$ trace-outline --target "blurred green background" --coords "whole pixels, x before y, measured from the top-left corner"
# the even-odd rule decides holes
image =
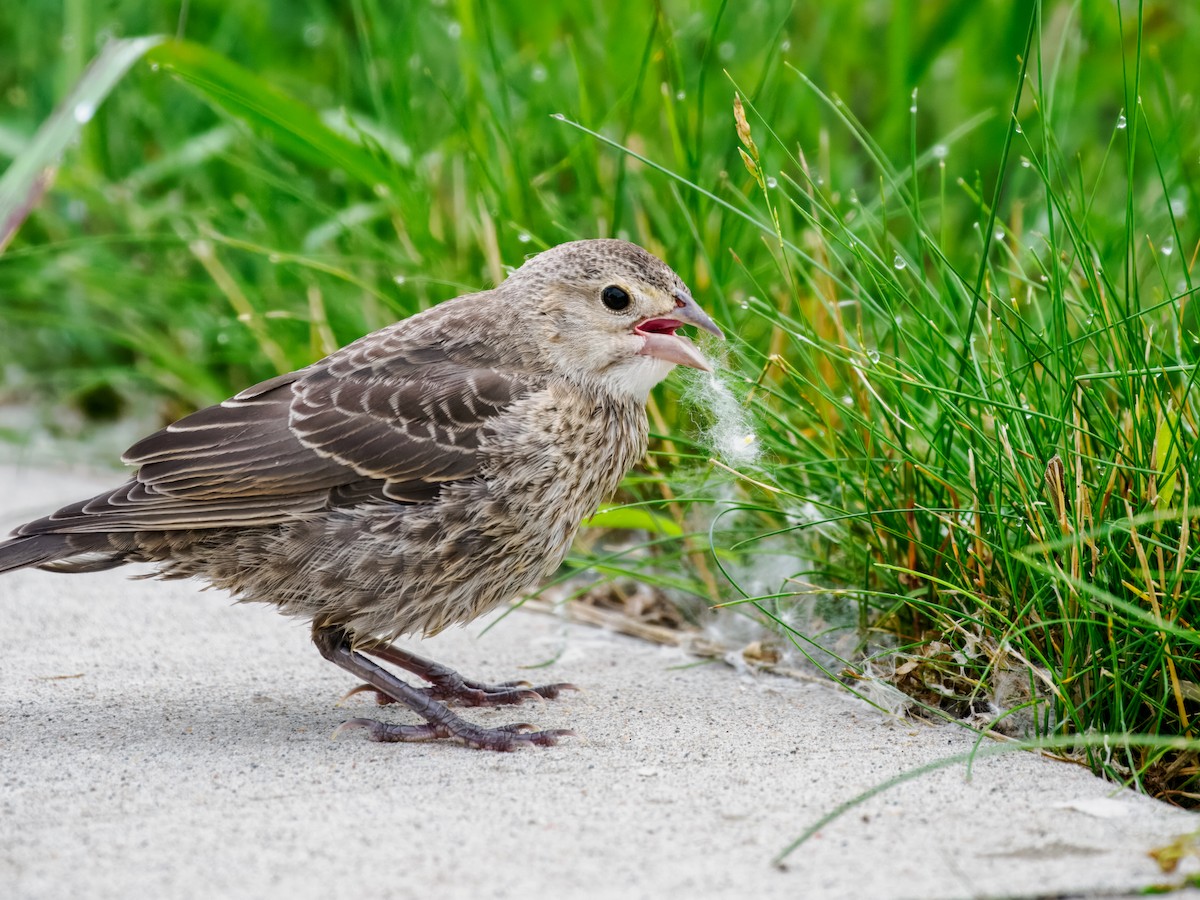
[[[171,77],[140,63],[115,90],[67,155],[56,182],[0,262],[0,392],[79,405],[95,416],[152,404],[168,416],[218,398],[273,371],[257,330],[235,320],[237,309],[188,245],[203,236],[215,242],[219,263],[269,327],[275,364],[303,362],[323,350],[312,319],[317,306],[338,343],[465,289],[488,285],[529,252],[570,238],[621,235],[659,250],[728,321],[731,297],[757,292],[736,260],[768,278],[773,269],[754,229],[704,196],[551,117],[562,113],[737,206],[746,208],[754,185],[738,158],[730,108],[736,84],[775,133],[778,142],[761,139],[769,170],[800,150],[836,200],[876,191],[879,175],[872,158],[796,73],[843,100],[883,156],[901,167],[916,153],[945,152],[950,195],[940,227],[949,259],[962,263],[978,251],[977,207],[955,178],[980,191],[993,183],[1032,7],[1025,3],[549,3],[146,3],[69,1],[7,4],[0,10],[0,160],[18,153],[108,38],[157,33],[178,34],[226,56],[285,93],[378,137],[400,189],[384,199],[343,173],[283,154]],[[1137,34],[1128,10],[1123,23],[1110,4],[1049,4],[1043,13],[1043,59],[1061,114],[1052,137],[1064,156],[1094,167],[1127,100],[1119,82]],[[1168,127],[1159,149],[1182,169],[1181,201],[1192,205],[1197,129],[1185,127],[1197,68],[1188,38],[1200,25],[1194,4],[1154,4],[1145,16],[1147,73],[1141,100]],[[804,225],[783,203],[784,230]],[[1122,211],[1120,193],[1095,198]],[[920,114],[909,114],[916,87]]]

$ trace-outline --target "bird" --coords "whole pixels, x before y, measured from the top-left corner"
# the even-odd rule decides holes
[[[58,573],[91,573],[131,563],[155,563],[154,578],[197,578],[244,601],[274,604],[283,614],[311,622],[313,642],[323,657],[353,675],[380,704],[398,703],[414,712],[422,724],[400,724],[359,717],[339,725],[381,742],[449,741],[488,751],[554,745],[571,730],[538,730],[527,722],[488,728],[469,721],[451,707],[507,705],[557,697],[574,684],[480,683],[394,644],[402,636],[426,637],[476,618],[534,589],[561,564],[579,527],[647,452],[647,396],[678,365],[711,372],[707,357],[678,329],[690,326],[724,337],[669,265],[636,244],[612,238],[566,242],[532,256],[494,288],[448,300],[354,341],[304,368],[257,383],[217,405],[198,410],[132,445],[121,459],[135,471],[122,485],[17,527],[0,545],[0,573],[31,567]],[[382,664],[390,664],[427,683],[419,688]]]

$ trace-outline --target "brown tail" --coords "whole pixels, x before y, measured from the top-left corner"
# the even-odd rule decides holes
[[[104,570],[118,566],[125,562],[126,553],[115,550],[105,534],[58,534],[50,533],[14,537],[0,543],[0,574],[31,566],[59,572],[87,572]]]

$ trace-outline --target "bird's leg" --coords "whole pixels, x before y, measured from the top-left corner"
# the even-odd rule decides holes
[[[418,689],[431,699],[464,706],[494,706],[518,704],[531,700],[555,699],[564,691],[579,690],[575,685],[568,683],[555,683],[536,686],[527,681],[513,681],[492,685],[463,678],[460,674],[446,666],[393,646],[384,646],[376,648],[364,647],[363,652],[403,668],[430,683],[431,687]],[[375,691],[377,704],[384,705],[397,701],[371,684],[362,684],[350,691],[347,697],[360,692]]]
[[[323,657],[361,679],[378,692],[410,708],[425,720],[425,725],[396,725],[363,718],[350,720],[342,724],[338,730],[363,728],[372,740],[386,742],[419,741],[442,739],[456,740],[474,748],[507,751],[526,744],[553,746],[559,738],[573,735],[569,730],[536,731],[532,725],[519,723],[493,728],[485,728],[466,721],[455,714],[444,704],[406,683],[351,648],[349,637],[341,629],[313,627],[313,640]]]

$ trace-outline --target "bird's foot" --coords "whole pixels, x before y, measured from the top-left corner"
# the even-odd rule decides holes
[[[378,742],[414,742],[444,739],[458,741],[472,748],[506,752],[528,745],[554,746],[560,738],[574,736],[574,731],[563,729],[538,731],[529,723],[517,723],[491,728],[477,726],[457,717],[435,723],[429,722],[422,725],[393,724],[365,718],[355,718],[342,723],[334,732],[334,738],[349,730],[365,730],[370,740]]]
[[[507,751],[523,746],[552,746],[561,738],[573,735],[569,730],[538,731],[526,722],[485,729],[457,716],[444,702],[431,695],[439,690],[478,700],[477,692],[487,698],[486,686],[465,681],[450,669],[390,647],[376,648],[366,652],[402,666],[431,682],[432,688],[417,689],[352,648],[348,634],[337,629],[314,627],[313,641],[325,658],[364,681],[364,688],[406,706],[426,721],[423,725],[389,724],[366,718],[356,718],[343,723],[334,733],[334,737],[346,730],[366,729],[370,740],[388,742],[451,740],[479,749]],[[521,702],[528,693],[542,698],[537,689],[500,684],[489,695],[507,698],[507,702]],[[563,684],[545,687],[557,694]]]
[[[409,671],[430,684],[428,688],[419,689],[429,699],[461,706],[490,706],[513,705],[533,700],[556,699],[562,692],[579,690],[574,684],[558,683],[534,686],[527,681],[511,681],[493,685],[466,679],[453,669],[392,645],[385,646],[364,648],[364,652]],[[369,684],[363,684],[351,691],[347,696],[363,691],[375,691],[377,704],[384,705],[395,701],[386,693]]]
[[[534,685],[527,681],[511,681],[493,685],[465,679],[453,672],[450,677],[443,677],[433,681],[430,687],[417,689],[426,697],[453,705],[475,707],[489,707],[520,704],[528,701],[555,700],[565,691],[578,691],[579,687],[569,683],[557,683]],[[374,693],[377,705],[388,705],[397,701],[386,693],[365,682],[350,690],[342,699],[364,692]]]

